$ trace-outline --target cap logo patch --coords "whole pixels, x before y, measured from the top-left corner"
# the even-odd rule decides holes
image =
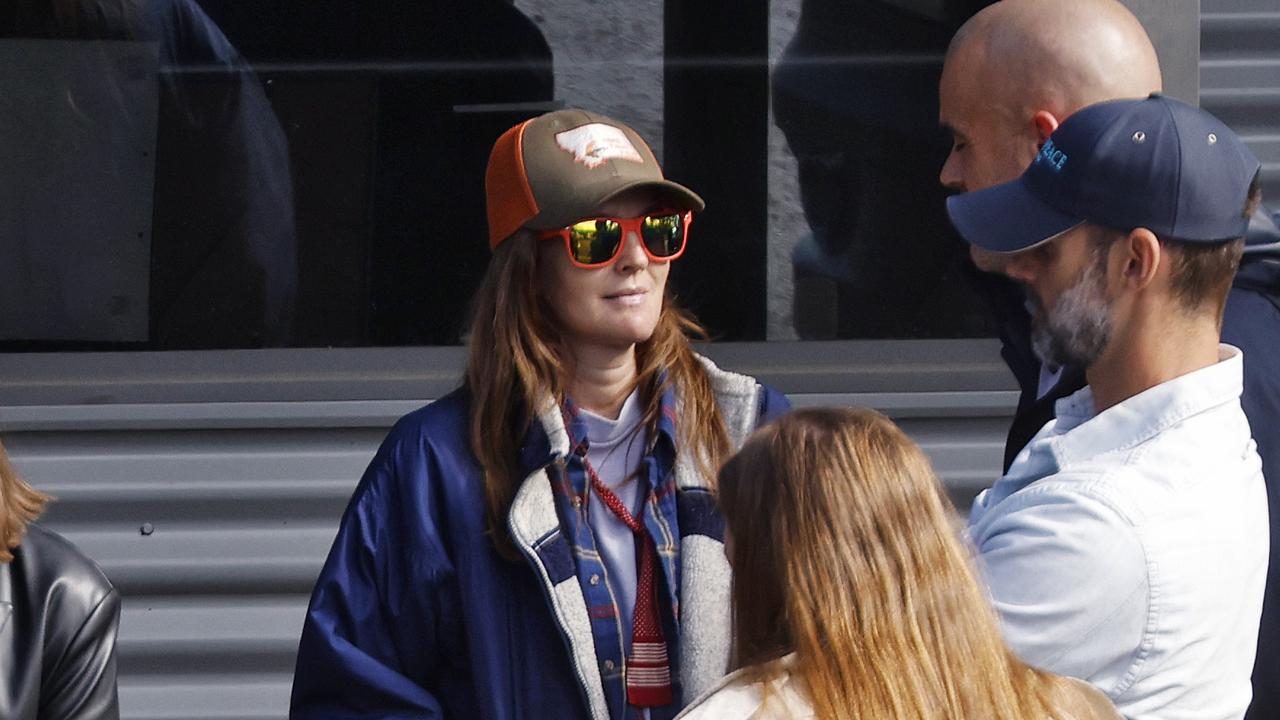
[[[643,158],[620,128],[601,123],[592,123],[556,134],[556,141],[561,149],[574,155],[576,161],[590,168],[595,168],[611,160],[622,160],[644,164]]]
[[[1063,152],[1054,145],[1052,139],[1049,139],[1041,149],[1035,160],[1035,164],[1047,163],[1055,172],[1060,172],[1065,165],[1068,159],[1068,155]]]

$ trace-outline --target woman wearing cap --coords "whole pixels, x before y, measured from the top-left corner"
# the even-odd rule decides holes
[[[816,408],[791,412],[755,434],[719,473],[719,501],[726,521],[730,561],[737,579],[732,594],[735,629],[735,671],[682,714],[681,720],[888,718],[936,719],[977,718],[1026,718],[1068,720],[1107,720],[1120,718],[1104,695],[1081,681],[1051,675],[1020,662],[1003,642],[990,607],[975,578],[940,487],[923,453],[893,422],[871,410]]]
[[[312,597],[299,652],[292,706],[294,718],[669,718],[727,670],[730,637],[729,572],[710,486],[717,464],[763,420],[785,408],[785,399],[749,378],[720,370],[693,352],[686,337],[699,327],[666,298],[668,265],[682,254],[692,213],[704,205],[690,190],[664,179],[652,152],[633,130],[613,120],[576,109],[546,114],[508,130],[493,147],[485,179],[492,259],[473,304],[468,368],[462,388],[397,422],[355,491]]]

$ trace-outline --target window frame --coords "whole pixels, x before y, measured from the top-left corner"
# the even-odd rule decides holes
[[[60,418],[131,417],[108,408],[133,408],[139,419],[149,417],[161,425],[168,412],[180,425],[183,405],[202,418],[216,407],[243,406],[251,416],[255,406],[286,414],[288,404],[390,403],[401,410],[438,398],[460,385],[466,359],[466,347],[410,347],[152,352],[0,354],[0,432]],[[882,340],[715,343],[697,347],[723,368],[753,376],[805,404],[864,404],[910,414],[1007,414],[1016,402],[1016,384],[999,356],[999,342],[994,339],[964,340]]]

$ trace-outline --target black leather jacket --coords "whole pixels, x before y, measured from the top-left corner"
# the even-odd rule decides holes
[[[7,720],[116,720],[118,716],[115,646],[120,610],[120,596],[98,567],[61,536],[31,524],[10,563],[0,563],[0,718]]]

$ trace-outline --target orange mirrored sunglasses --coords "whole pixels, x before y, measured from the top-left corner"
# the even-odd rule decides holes
[[[681,211],[661,210],[634,218],[619,218],[605,217],[584,219],[564,228],[539,232],[540,239],[563,237],[570,261],[577,267],[587,269],[605,267],[616,261],[628,233],[636,233],[647,256],[653,261],[668,262],[677,258],[684,252],[693,211]]]

